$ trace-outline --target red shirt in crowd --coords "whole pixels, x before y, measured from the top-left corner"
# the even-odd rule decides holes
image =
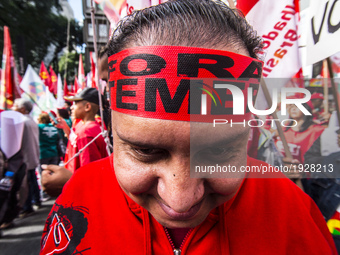
[[[93,121],[84,123],[83,121],[79,121],[75,126],[73,132],[70,133],[66,152],[65,161],[66,162],[74,156],[79,150],[83,148],[95,137],[101,132],[101,128],[97,121]],[[106,149],[106,144],[104,140],[103,136],[100,136],[92,143],[77,157],[70,161],[65,167],[69,170],[73,172],[82,166],[94,161],[104,158],[108,156]]]
[[[320,136],[324,129],[325,128],[319,125],[311,125],[308,129],[302,132],[295,131],[291,128],[284,132],[284,134],[288,144],[290,152],[291,152],[293,159],[298,159],[302,164],[304,161],[304,155],[312,145],[316,139]],[[285,154],[282,142],[278,136],[278,139],[276,143],[276,145],[278,149],[282,154],[282,155],[286,155]]]

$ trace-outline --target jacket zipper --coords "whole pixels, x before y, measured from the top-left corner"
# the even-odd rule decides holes
[[[182,249],[184,245],[184,244],[188,237],[191,233],[193,229],[190,229],[187,233],[183,240],[179,249],[175,248],[174,244],[166,227],[163,227],[165,231],[167,237],[173,250],[173,254],[176,255],[181,255]]]

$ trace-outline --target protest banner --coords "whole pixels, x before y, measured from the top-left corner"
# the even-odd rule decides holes
[[[307,65],[313,64],[326,58],[340,51],[340,47],[339,43],[340,37],[340,22],[339,18],[340,14],[340,4],[337,4],[338,0],[314,0],[310,2],[310,15],[308,19],[308,25],[307,44]]]

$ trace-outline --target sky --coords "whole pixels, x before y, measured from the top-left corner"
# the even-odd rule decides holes
[[[83,23],[83,19],[82,4],[82,0],[68,0],[69,4],[70,4],[72,9],[73,9],[75,18],[77,21]]]

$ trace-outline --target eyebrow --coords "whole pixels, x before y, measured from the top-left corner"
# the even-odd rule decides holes
[[[151,148],[156,146],[157,145],[153,145],[146,143],[145,143],[138,141],[128,140],[130,139],[123,137],[116,129],[116,133],[120,140],[121,140],[127,143],[138,147]]]
[[[237,140],[249,134],[249,130],[247,128],[246,130],[238,134],[216,141],[208,143],[203,144],[199,144],[198,147],[213,147],[224,146],[224,145],[233,143]],[[161,147],[166,149],[167,146],[163,146],[160,144],[151,144],[144,142],[129,140],[130,139],[123,137],[116,129],[116,133],[119,138],[120,139],[125,142],[132,145],[139,147],[150,148]]]

